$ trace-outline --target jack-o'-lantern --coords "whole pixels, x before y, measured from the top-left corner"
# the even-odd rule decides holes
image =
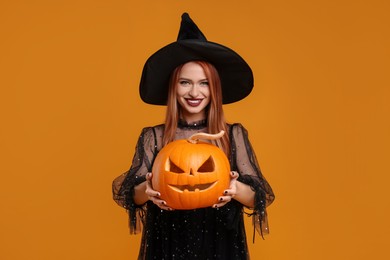
[[[230,164],[224,152],[216,146],[210,143],[199,141],[199,139],[214,139],[219,138],[224,134],[224,130],[219,133],[214,135],[202,133],[195,134],[188,139],[178,140],[172,142],[168,144],[160,151],[155,160],[152,170],[153,175],[152,180],[153,189],[159,191],[161,195],[160,198],[166,201],[168,206],[174,209],[192,209],[212,206],[213,204],[218,203],[218,199],[229,186],[230,180]]]

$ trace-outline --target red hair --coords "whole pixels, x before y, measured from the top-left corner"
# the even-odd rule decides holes
[[[211,64],[204,61],[192,61],[202,67],[208,80],[210,91],[210,102],[206,109],[207,121],[207,131],[212,134],[218,133],[222,130],[225,130],[225,135],[220,139],[215,141],[215,144],[223,150],[227,156],[229,155],[230,147],[228,128],[225,119],[222,106],[222,91],[220,78],[217,69]],[[179,113],[181,108],[177,101],[176,88],[181,70],[184,64],[183,64],[174,69],[170,78],[168,96],[167,106],[163,144],[164,145],[174,140],[175,134],[179,119]]]

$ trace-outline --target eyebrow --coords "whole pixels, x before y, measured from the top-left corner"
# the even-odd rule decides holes
[[[191,79],[183,77],[181,77],[177,80],[184,80],[193,81]],[[198,80],[201,81],[208,81],[208,79],[206,78],[204,79]]]

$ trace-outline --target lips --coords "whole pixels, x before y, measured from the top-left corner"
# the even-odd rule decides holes
[[[186,99],[186,101],[189,106],[196,107],[200,105],[203,99]]]

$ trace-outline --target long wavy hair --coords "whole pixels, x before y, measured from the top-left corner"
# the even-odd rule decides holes
[[[207,123],[208,132],[212,134],[218,133],[222,130],[224,130],[225,134],[222,138],[215,141],[214,144],[216,145],[224,151],[226,155],[229,155],[230,147],[228,128],[225,119],[222,106],[222,93],[220,77],[215,67],[210,63],[203,61],[192,61],[201,66],[208,80],[210,91],[210,104],[206,107]],[[174,69],[171,75],[169,86],[167,106],[164,135],[163,138],[163,146],[174,140],[175,135],[180,115],[181,106],[178,104],[176,90],[181,70],[184,65],[183,64]]]

